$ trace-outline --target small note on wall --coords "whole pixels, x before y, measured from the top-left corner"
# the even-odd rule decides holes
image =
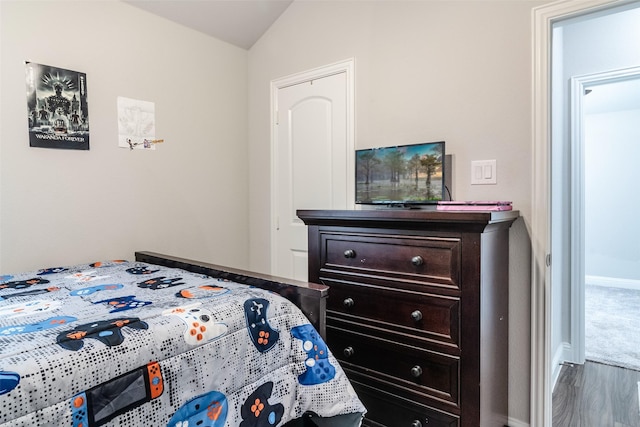
[[[131,149],[148,149],[155,150],[156,141],[155,136],[155,105],[153,102],[137,100],[123,97],[118,97],[117,101],[118,105],[118,113],[119,147]]]

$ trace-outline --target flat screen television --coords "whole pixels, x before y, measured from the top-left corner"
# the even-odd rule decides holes
[[[355,198],[357,204],[385,205],[395,207],[417,207],[421,205],[437,204],[438,201],[444,200],[445,193],[444,176],[445,141],[356,150],[356,181]]]

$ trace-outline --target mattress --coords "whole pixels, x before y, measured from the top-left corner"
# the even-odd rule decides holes
[[[0,276],[0,426],[163,426],[260,427],[277,426],[308,416],[327,418],[366,412],[341,368],[318,333],[295,305],[275,293],[249,286],[176,269],[144,263],[114,260]]]

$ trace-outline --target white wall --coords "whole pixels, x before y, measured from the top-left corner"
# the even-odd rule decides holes
[[[0,271],[5,273],[73,263],[118,258],[132,259],[134,250],[152,250],[244,268],[248,267],[248,241],[247,80],[247,51],[154,16],[119,1],[4,1],[0,2],[0,93]],[[25,60],[87,73],[91,139],[89,151],[30,148],[28,143],[25,74]],[[117,147],[117,95],[156,103],[156,137],[165,140],[155,151],[131,151]]]
[[[513,423],[527,423],[529,419],[530,351],[530,241],[526,225],[531,212],[531,56],[531,9],[545,2],[523,1],[339,1],[295,1],[249,52],[249,116],[251,228],[251,268],[269,272],[269,175],[270,126],[269,121],[269,84],[271,80],[350,58],[355,58],[356,110],[356,148],[446,140],[448,153],[455,154],[454,193],[458,200],[511,199],[523,218],[511,228],[510,299],[510,415]],[[470,186],[470,161],[497,159],[498,185]]]
[[[585,274],[596,280],[617,279],[619,283],[640,284],[640,229],[637,225],[640,208],[640,193],[637,187],[640,182],[640,111],[636,109],[585,115],[585,122],[585,214]],[[593,91],[602,90],[598,86]]]

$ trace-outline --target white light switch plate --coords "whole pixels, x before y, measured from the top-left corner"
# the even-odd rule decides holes
[[[497,184],[496,165],[496,160],[481,160],[477,161],[471,161],[471,184],[474,185]]]

